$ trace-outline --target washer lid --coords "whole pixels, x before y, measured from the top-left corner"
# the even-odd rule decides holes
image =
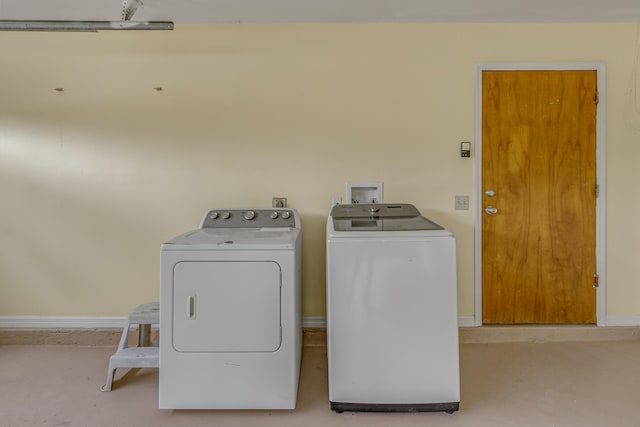
[[[368,218],[372,217],[381,218],[407,218],[421,216],[418,210],[413,204],[341,204],[333,207],[330,215],[335,219],[362,218]]]
[[[444,230],[444,228],[420,215],[420,213],[416,207],[410,204],[346,204],[344,205],[337,205],[332,208],[331,215],[335,231],[404,231],[427,230]]]

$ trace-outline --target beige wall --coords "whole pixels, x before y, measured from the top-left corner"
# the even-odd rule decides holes
[[[454,194],[474,195],[474,159],[459,158],[459,141],[474,139],[475,63],[499,61],[604,61],[607,74],[607,314],[623,316],[640,315],[640,195],[640,171],[635,164],[640,155],[640,133],[625,122],[625,97],[630,90],[636,33],[636,24],[516,25],[462,24],[235,25],[179,26],[172,32],[106,32],[94,34],[0,33],[0,315],[74,316],[123,316],[135,304],[159,298],[159,244],[196,225],[205,209],[212,207],[268,206],[272,196],[286,196],[303,218],[303,311],[306,316],[324,316],[324,227],[332,196],[344,196],[345,181],[378,180],[385,182],[385,201],[412,202],[428,216],[454,231],[458,239],[459,315],[472,316],[474,311],[474,205],[470,211],[453,211]]]

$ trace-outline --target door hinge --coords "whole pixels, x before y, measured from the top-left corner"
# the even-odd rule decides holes
[[[593,278],[593,286],[594,288],[598,288],[599,286],[599,275],[596,273]]]
[[[598,198],[599,196],[599,186],[600,185],[596,184],[594,190],[595,197]]]
[[[599,93],[597,90],[594,95],[594,104],[597,105],[599,104]]]

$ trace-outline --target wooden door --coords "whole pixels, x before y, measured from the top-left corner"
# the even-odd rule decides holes
[[[596,265],[595,215],[596,211],[596,132],[597,78],[596,71],[483,71],[482,82],[482,289],[483,324],[566,323],[596,323],[596,291],[593,284]],[[487,207],[495,207],[495,213],[487,213]]]

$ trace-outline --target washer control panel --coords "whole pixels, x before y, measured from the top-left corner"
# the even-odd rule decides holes
[[[213,209],[208,211],[202,220],[200,228],[296,228],[295,216],[290,209],[273,208],[271,209]]]

